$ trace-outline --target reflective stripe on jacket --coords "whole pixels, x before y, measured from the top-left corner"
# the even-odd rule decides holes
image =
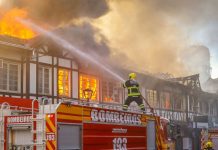
[[[132,79],[130,79],[126,81],[123,85],[123,87],[128,89],[128,96],[140,96],[141,95],[139,89],[139,84],[137,83],[138,82]]]

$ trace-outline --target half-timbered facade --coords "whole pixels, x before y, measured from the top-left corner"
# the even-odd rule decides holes
[[[124,99],[122,93],[123,92],[119,82],[112,78],[104,78],[103,72],[85,61],[76,61],[79,59],[74,58],[73,54],[57,46],[51,46],[44,43],[30,42],[21,41],[13,38],[5,37],[1,39],[0,48],[0,92],[1,96],[18,97],[25,98],[38,99],[46,97],[51,103],[57,103],[61,98],[78,99],[85,99],[84,89],[91,89],[92,95],[90,100],[94,102],[118,103],[122,103],[121,100]],[[31,43],[31,47],[27,45]]]
[[[108,77],[104,71],[102,71],[97,67],[80,58],[76,58],[72,53],[64,49],[53,42],[43,38],[42,39],[38,38],[32,40],[26,41],[5,36],[1,36],[0,45],[0,92],[1,96],[26,98],[35,99],[47,98],[50,103],[56,103],[63,98],[76,99],[86,99],[87,93],[85,93],[86,89],[91,89],[92,95],[90,100],[94,102],[122,104],[126,95],[119,81],[111,77]],[[152,107],[156,108],[158,114],[171,120],[186,121],[193,118],[196,113],[204,115],[217,116],[218,113],[216,108],[218,104],[218,95],[204,92],[199,89],[198,93],[189,86],[178,81],[169,81],[160,79],[147,75],[143,75],[139,74],[139,80],[141,87],[142,95],[146,98]],[[122,71],[126,77],[129,71]]]
[[[5,36],[0,36],[0,97],[17,97],[25,99],[48,99],[48,103],[57,103],[63,99],[72,99],[87,100],[98,103],[123,104],[124,101],[127,94],[121,86],[121,82],[108,75],[98,67],[81,58],[77,57],[72,53],[59,46],[55,43],[46,39],[39,37],[38,38],[26,41]],[[218,105],[218,95],[201,91],[199,79],[198,75],[184,78],[179,78],[172,80],[167,80],[159,79],[149,75],[139,74],[138,78],[141,85],[141,93],[148,101],[151,106],[155,108],[156,114],[178,123],[185,126],[184,130],[190,127],[190,123],[193,123],[194,116],[201,115],[206,115],[212,118],[213,122],[211,126],[216,126],[216,119],[218,115],[218,110],[216,109]],[[123,71],[121,68],[120,72],[127,77],[129,71]],[[190,132],[183,137],[187,136],[191,137]]]

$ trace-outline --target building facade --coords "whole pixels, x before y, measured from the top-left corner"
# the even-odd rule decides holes
[[[43,44],[36,47],[27,47],[25,44],[27,43],[20,43],[10,38],[2,38],[0,46],[0,90],[1,96],[13,97],[30,98],[32,99],[37,98],[47,97],[51,103],[57,103],[60,99],[64,98],[75,99],[84,99],[84,89],[91,89],[93,93],[92,94],[91,100],[97,102],[105,102],[120,103],[122,98],[122,89],[118,83],[115,80],[111,79],[104,78],[102,72],[92,69],[91,65],[86,63],[82,64],[77,61],[73,57],[69,52],[60,49],[56,49],[52,50],[49,46]]]
[[[48,99],[48,103],[57,103],[64,99],[87,100],[87,96],[91,102],[110,104],[123,104],[127,94],[125,90],[121,87],[121,82],[111,77],[96,66],[89,63],[85,60],[77,57],[72,53],[45,39],[37,39],[26,41],[4,36],[0,37],[0,97],[17,97],[25,99]],[[177,124],[182,125],[182,136],[185,138],[189,138],[189,142],[193,138],[191,133],[187,132],[189,130],[193,128],[194,120],[194,116],[208,116],[212,118],[213,122],[210,127],[215,126],[216,119],[218,116],[218,110],[216,109],[218,105],[218,96],[214,94],[203,92],[200,87],[199,81],[193,82],[187,78],[188,83],[173,80],[169,81],[160,79],[147,75],[139,74],[138,80],[139,79],[142,96],[146,98],[150,105],[155,108],[155,113],[172,121]],[[128,76],[128,71],[122,71],[124,76]],[[137,107],[132,103],[133,107]],[[196,89],[192,87],[198,87]],[[86,93],[88,91],[92,93]]]
[[[24,41],[9,37],[3,36],[0,41],[0,92],[1,96],[27,98],[33,99],[36,98],[48,98],[51,103],[57,103],[61,99],[65,98],[72,99],[86,99],[84,91],[87,89],[91,89],[92,95],[90,100],[94,102],[122,104],[124,101],[126,96],[126,92],[122,87],[120,81],[114,79],[98,68],[98,66],[95,66],[80,58],[76,58],[72,53],[46,40]],[[204,92],[200,89],[197,93],[186,84],[181,84],[180,82],[164,80],[147,75],[140,74],[138,78],[141,85],[142,94],[148,101],[152,107],[156,108],[159,114],[169,119],[185,121],[189,118],[193,118],[191,114],[196,113],[213,116],[217,115],[217,95]],[[171,112],[180,112],[185,114],[183,115],[179,114],[169,115]],[[122,69],[123,75],[128,76],[128,71],[123,71]],[[165,113],[164,110],[169,112]],[[176,116],[180,116],[180,119]]]

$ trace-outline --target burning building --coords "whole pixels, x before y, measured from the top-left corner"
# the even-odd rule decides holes
[[[124,89],[120,85],[120,81],[110,76],[101,69],[84,58],[80,58],[54,41],[43,35],[39,35],[27,27],[15,22],[10,22],[10,17],[7,17],[0,22],[0,91],[1,99],[8,97],[19,97],[21,99],[48,99],[48,103],[57,103],[63,99],[75,99],[83,101],[88,100],[94,103],[115,104],[122,104],[126,96]],[[140,74],[139,78],[141,85],[141,90],[142,94],[155,109],[158,115],[159,115],[184,125],[184,130],[187,130],[187,123],[193,123],[193,119],[195,115],[208,115],[217,118],[218,112],[216,108],[218,104],[217,95],[203,92],[200,87],[198,76],[191,77],[171,81],[159,79],[149,75]],[[90,41],[82,38],[78,40],[71,39],[75,44],[81,43],[84,52],[90,54],[94,57],[92,49],[105,49],[105,45],[103,41],[100,45],[86,44]],[[206,77],[210,76],[208,58],[203,64],[203,71]],[[203,50],[196,57],[200,59],[203,56],[209,57],[207,51],[203,46],[199,48]],[[19,17],[26,17],[25,12],[15,9],[8,14],[14,16],[14,11],[18,11]],[[129,71],[118,69],[122,75],[126,75]],[[191,140],[192,135],[188,134],[182,136]],[[194,48],[190,55],[195,54],[198,48]],[[105,58],[108,53],[108,49],[106,53],[101,53]],[[84,29],[87,29],[88,25],[83,25]],[[79,31],[76,36],[81,36]],[[13,28],[9,26],[10,24],[13,24]],[[94,51],[100,54],[101,51]],[[59,32],[65,30],[61,30],[53,32]],[[187,62],[192,62],[188,58]],[[89,31],[93,31],[91,27]],[[90,46],[92,50],[90,51]]]

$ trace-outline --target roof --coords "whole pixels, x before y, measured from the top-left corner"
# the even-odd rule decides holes
[[[27,40],[23,40],[16,38],[8,36],[2,35],[0,35],[0,45],[9,46],[9,47],[13,47],[21,49],[28,50],[32,51],[34,49],[28,46],[28,42]]]

